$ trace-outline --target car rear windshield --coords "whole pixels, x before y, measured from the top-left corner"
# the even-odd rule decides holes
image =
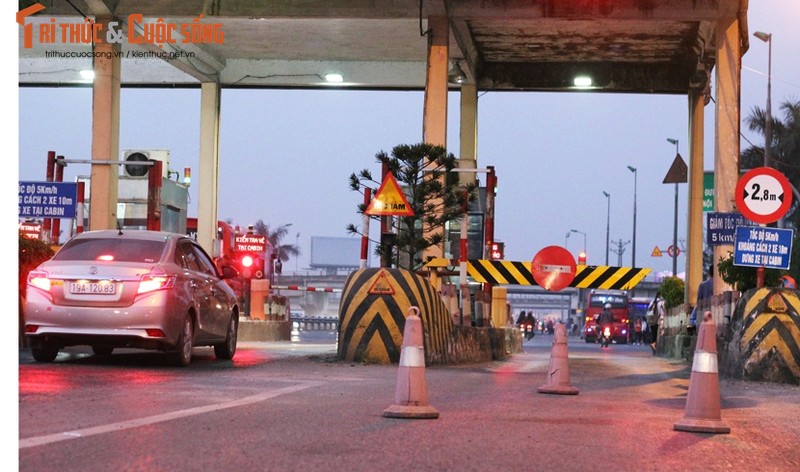
[[[99,239],[83,239],[73,240],[64,245],[62,249],[54,256],[53,260],[104,261],[137,262],[154,263],[160,260],[166,243],[164,240],[146,240],[122,238]]]

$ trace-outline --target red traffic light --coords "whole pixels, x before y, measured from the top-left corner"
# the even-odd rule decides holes
[[[247,255],[243,255],[241,258],[241,263],[244,268],[248,268],[253,266],[254,262],[254,258],[250,255],[249,254]]]

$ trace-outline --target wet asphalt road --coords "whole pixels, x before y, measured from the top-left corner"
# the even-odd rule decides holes
[[[130,350],[99,358],[86,349],[70,349],[51,364],[36,364],[27,350],[20,350],[19,383],[19,471],[104,471],[262,471],[487,470],[738,470],[800,471],[800,387],[720,380],[722,417],[732,433],[719,435],[673,431],[673,424],[684,417],[690,370],[685,363],[653,357],[648,346],[613,345],[605,350],[576,338],[568,339],[570,379],[579,395],[545,395],[536,392],[545,382],[551,351],[551,337],[539,336],[523,345],[525,352],[505,361],[462,366],[438,366],[425,369],[430,404],[441,413],[436,420],[384,419],[382,411],[393,404],[398,367],[335,362],[335,334],[315,332],[289,343],[241,343],[234,361],[217,362],[210,348],[197,348],[189,368],[165,367],[162,354]]]

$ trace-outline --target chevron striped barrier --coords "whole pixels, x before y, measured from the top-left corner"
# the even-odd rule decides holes
[[[577,288],[590,288],[624,290],[632,289],[642,281],[652,269],[646,268],[617,267],[609,266],[595,266],[577,265],[575,277],[569,286]],[[477,282],[501,285],[537,285],[531,271],[531,262],[520,262],[500,260],[474,260],[467,260],[467,274]],[[460,261],[443,258],[435,258],[425,266],[431,268],[458,267]]]
[[[411,272],[400,269],[371,268],[358,270],[350,274],[344,286],[339,311],[339,339],[337,356],[339,360],[385,364],[399,362],[406,314],[411,306],[419,307],[423,324],[425,360],[430,364],[443,364],[447,357],[447,350],[454,328],[448,312],[437,291],[427,280]]]
[[[738,320],[740,339],[738,344],[741,375],[748,380],[767,380],[798,384],[800,379],[800,292],[796,290],[773,289],[757,289],[746,302]]]

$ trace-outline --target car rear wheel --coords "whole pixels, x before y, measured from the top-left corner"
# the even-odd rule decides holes
[[[113,347],[105,346],[92,346],[92,350],[95,355],[102,356],[111,355],[114,349]]]
[[[178,366],[184,367],[189,365],[191,361],[193,344],[193,327],[191,318],[187,313],[184,317],[181,331],[178,338],[175,352],[171,353],[173,363]]]
[[[229,360],[233,358],[236,350],[238,331],[238,318],[235,313],[232,313],[228,326],[225,342],[214,345],[214,351],[217,358],[224,360]]]
[[[58,352],[58,348],[46,347],[39,348],[32,348],[32,353],[33,357],[37,362],[41,362],[48,363],[53,362],[57,356]]]

